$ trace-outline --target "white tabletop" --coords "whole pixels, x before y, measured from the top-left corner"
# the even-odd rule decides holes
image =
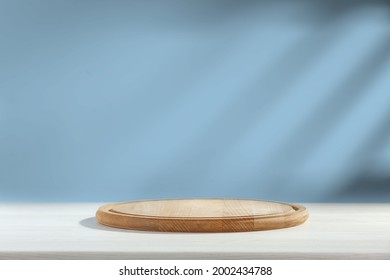
[[[81,204],[0,204],[0,259],[390,259],[390,204],[305,204],[310,214],[309,220],[301,226],[286,229],[267,231],[236,233],[162,233],[133,231],[110,228],[97,224],[94,215],[98,207],[104,203],[86,203]]]

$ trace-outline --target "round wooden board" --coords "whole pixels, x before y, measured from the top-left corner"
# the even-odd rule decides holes
[[[304,223],[309,218],[305,206],[269,201],[238,199],[173,199],[171,200],[153,200],[135,201],[106,205],[99,208],[96,214],[98,222],[107,226],[126,229],[150,231],[175,232],[235,232],[267,230],[291,227]]]

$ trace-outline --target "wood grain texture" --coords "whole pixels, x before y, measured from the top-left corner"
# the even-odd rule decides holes
[[[298,205],[268,201],[237,199],[177,199],[173,200],[160,200],[136,201],[107,205],[100,207],[96,214],[97,219],[101,224],[113,227],[134,230],[172,232],[237,232],[267,230],[285,228],[299,225],[305,222],[308,218],[308,214],[305,207]]]
[[[300,226],[277,230],[228,233],[172,233],[125,230],[105,226],[97,223],[95,216],[96,209],[104,203],[92,203],[0,204],[0,259],[155,259],[302,259],[390,259],[390,204],[318,204],[304,203],[310,214],[310,218]]]

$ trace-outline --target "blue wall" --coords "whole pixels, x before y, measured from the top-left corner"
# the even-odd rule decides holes
[[[131,1],[90,1],[0,0],[0,201],[116,201],[170,197],[248,197],[292,201],[390,201],[390,6],[388,1]]]

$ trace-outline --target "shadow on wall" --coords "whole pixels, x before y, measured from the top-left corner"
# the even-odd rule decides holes
[[[328,197],[323,200],[325,202],[337,202],[358,203],[362,202],[367,203],[390,203],[390,176],[384,177],[377,176],[373,177],[364,175],[356,178],[347,186]]]
[[[205,1],[114,1],[70,1],[59,3],[44,0],[31,3],[23,1],[0,1],[0,176],[0,201],[116,201],[149,198],[202,197],[241,197],[295,201],[390,201],[388,176],[390,172],[390,152],[385,152],[390,142],[389,112],[390,104],[390,1],[347,0]],[[373,168],[372,161],[381,167],[381,173],[367,171]]]

